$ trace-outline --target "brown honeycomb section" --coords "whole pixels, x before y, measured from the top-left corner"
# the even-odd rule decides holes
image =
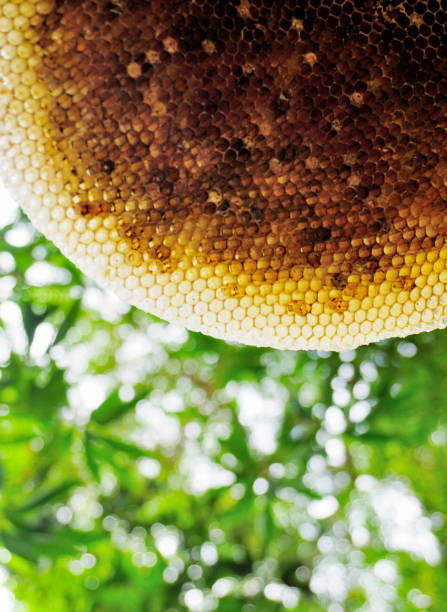
[[[280,348],[341,348],[446,325],[447,145],[447,7],[445,0],[413,1],[255,0],[215,1],[75,0],[0,0],[0,173],[9,189],[36,225],[88,274],[145,310],[217,337]]]

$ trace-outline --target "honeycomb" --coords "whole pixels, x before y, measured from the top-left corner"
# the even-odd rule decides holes
[[[447,325],[447,0],[402,1],[288,0],[0,0],[0,177],[36,226],[88,275],[114,291],[124,300],[170,321],[227,340],[286,349],[340,349]]]

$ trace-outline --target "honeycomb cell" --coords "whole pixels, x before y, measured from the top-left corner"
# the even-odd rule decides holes
[[[412,3],[282,0],[253,0],[179,3],[175,0],[19,0],[0,3],[0,177],[36,226],[87,274],[146,311],[224,339],[288,349],[335,349],[445,326],[447,270],[447,59],[445,6],[441,0]]]

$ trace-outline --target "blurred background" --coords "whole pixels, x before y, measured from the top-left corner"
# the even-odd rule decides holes
[[[445,611],[447,605],[446,526],[447,500],[447,330],[335,353],[317,352],[283,352],[224,343],[157,320],[128,306],[84,277],[35,231],[4,193],[0,193],[0,611],[5,612],[51,610],[55,612],[173,612],[354,611]]]

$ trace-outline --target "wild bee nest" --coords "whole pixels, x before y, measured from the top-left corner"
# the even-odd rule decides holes
[[[0,176],[36,226],[85,272],[143,310],[214,336],[251,344],[291,349],[339,349],[446,325],[447,244],[447,5],[445,0],[358,3],[341,0],[202,0],[186,1],[128,0],[0,0]]]

